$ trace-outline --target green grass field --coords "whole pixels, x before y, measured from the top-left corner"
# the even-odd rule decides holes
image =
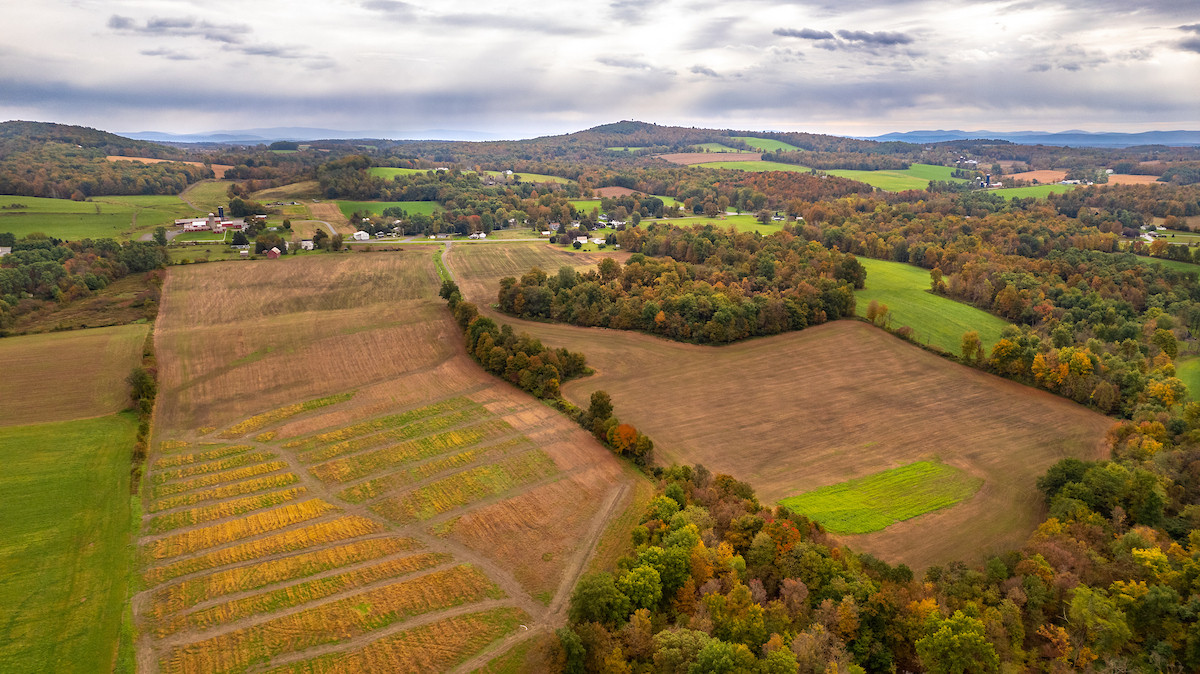
[[[741,214],[739,215],[727,215],[723,218],[710,218],[703,216],[691,216],[679,218],[649,219],[643,220],[643,224],[651,222],[677,225],[683,227],[710,225],[720,228],[732,227],[738,231],[756,231],[765,235],[782,230],[783,222],[774,222],[764,225],[757,221],[752,214]]]
[[[610,151],[633,152],[648,149],[647,146],[630,146],[626,147],[610,147],[604,148]]]
[[[113,238],[128,239],[161,225],[169,225],[177,218],[193,216],[197,213],[175,196],[165,195],[143,196],[105,196],[82,202],[59,199],[0,195],[0,232],[10,232],[19,238],[37,232],[69,240],[88,238]],[[24,208],[10,208],[15,204],[21,204]]]
[[[372,167],[368,169],[368,174],[375,177],[381,177],[387,180],[390,180],[399,175],[423,174],[432,169],[395,168],[393,167]]]
[[[964,180],[952,177],[953,168],[942,166],[923,164],[914,164],[904,171],[827,170],[827,174],[859,181],[887,191],[900,191],[913,189],[922,190],[927,188],[931,180],[964,182]]]
[[[786,142],[770,139],[751,137],[730,137],[735,140],[744,142],[756,150],[763,152],[775,152],[776,150],[791,151],[797,151],[801,149]]]
[[[1147,256],[1137,256],[1138,260],[1147,264],[1160,264],[1169,269],[1182,272],[1200,273],[1200,265],[1186,262],[1156,258]]]
[[[717,153],[740,152],[744,151],[720,143],[710,142],[692,146],[692,151],[699,152],[710,152]]]
[[[568,184],[574,182],[570,179],[562,177],[543,174],[520,172],[514,172],[514,177],[519,177],[519,182],[554,183]],[[504,176],[503,171],[495,171],[489,170],[483,172],[489,175],[500,177]]]
[[[417,201],[395,201],[391,202],[371,201],[337,201],[340,210],[348,218],[356,211],[365,211],[377,215],[381,215],[384,209],[391,207],[400,207],[410,215],[423,214],[428,216],[443,209],[437,202]]]
[[[779,503],[818,522],[831,532],[842,534],[858,534],[881,530],[897,522],[951,506],[972,496],[983,483],[982,479],[972,477],[960,469],[929,461],[921,461],[783,499]]]
[[[811,168],[802,166],[769,161],[730,161],[726,162],[710,162],[699,165],[705,168],[721,168],[759,172],[768,171],[781,171],[802,172],[806,173],[811,172]]]
[[[1054,184],[1052,185],[1039,185],[1027,187],[1011,188],[1005,188],[994,190],[994,193],[998,194],[1007,199],[1018,198],[1026,198],[1030,197],[1043,198],[1052,193],[1059,194],[1073,190],[1077,186],[1071,185],[1066,185]]]
[[[978,332],[985,349],[989,351],[1000,338],[1001,330],[1008,324],[1003,319],[969,305],[929,292],[930,280],[928,271],[915,266],[860,257],[859,261],[867,270],[866,288],[856,291],[857,314],[865,317],[871,299],[887,305],[891,313],[891,327],[909,326],[913,328],[915,341],[930,344],[956,355],[960,353],[962,336],[965,332],[973,330]]]
[[[122,414],[76,421],[0,428],[0,511],[0,569],[0,617],[4,638],[0,640],[0,672],[99,672],[112,670],[124,611],[132,557],[130,545],[131,503],[129,486],[130,456],[138,423],[132,415]]]
[[[216,213],[218,208],[227,206],[229,201],[228,190],[233,181],[229,180],[212,180],[197,183],[192,186],[181,195],[184,200],[193,204],[203,213]]]
[[[1193,400],[1200,400],[1200,355],[1187,358],[1182,358],[1176,362],[1176,376],[1184,382]]]

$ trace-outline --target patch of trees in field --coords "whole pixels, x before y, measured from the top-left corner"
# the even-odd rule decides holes
[[[783,233],[765,239],[755,234],[737,234],[709,227],[691,230],[650,226],[618,233],[622,247],[635,252],[623,266],[609,257],[601,261],[597,270],[581,274],[567,266],[551,277],[537,267],[520,278],[502,278],[498,295],[499,310],[522,318],[643,331],[682,341],[722,344],[746,338],[797,330],[854,314],[854,289],[862,287],[867,274],[855,258]]]
[[[9,327],[17,317],[40,309],[51,304],[63,303],[89,296],[106,287],[112,282],[133,273],[144,272],[164,267],[169,259],[165,249],[156,243],[142,242],[119,243],[111,239],[64,242],[39,235],[14,240],[11,234],[0,233],[0,246],[11,246],[12,252],[0,259],[0,329]],[[157,302],[157,295],[140,299],[144,302]]]

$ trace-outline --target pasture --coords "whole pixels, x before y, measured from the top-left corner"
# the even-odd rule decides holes
[[[830,175],[847,178],[865,183],[886,191],[921,190],[926,189],[932,180],[942,181],[965,182],[965,180],[952,177],[953,168],[926,164],[914,164],[904,171],[888,170],[871,171],[849,170],[829,170],[824,172]]]
[[[170,225],[174,219],[195,215],[194,211],[176,197],[167,195],[95,197],[88,201],[78,202],[61,199],[0,195],[0,232],[10,232],[19,238],[35,232],[69,240],[88,238],[131,239],[160,225]]]
[[[898,522],[954,505],[973,495],[984,480],[971,477],[961,470],[935,462],[921,461],[782,499],[778,503],[821,523],[830,532],[840,534],[861,534],[881,530]]]
[[[376,215],[382,215],[383,210],[392,207],[402,208],[409,216],[419,214],[430,215],[443,209],[437,202],[419,201],[395,201],[391,202],[375,201],[344,201],[340,200],[336,202],[343,215],[348,218],[355,212],[366,212]]]
[[[108,415],[126,408],[129,404],[126,380],[133,368],[141,362],[142,349],[149,329],[148,324],[140,324],[11,337],[0,340],[0,357],[4,373],[0,380],[0,426],[37,423]]]
[[[764,503],[937,456],[946,464],[985,480],[977,495],[956,506],[848,539],[849,544],[888,560],[922,568],[956,559],[973,560],[1019,545],[1040,521],[1041,500],[1034,481],[1052,464],[1064,456],[1102,458],[1109,419],[1066,400],[953,363],[858,321],[840,321],[800,331],[716,348],[685,344],[636,333],[503,319],[551,344],[586,352],[595,376],[565,384],[564,395],[576,404],[586,405],[593,390],[610,392],[618,416],[654,438],[660,462],[699,463],[751,483]],[[465,248],[452,250],[447,261],[465,295],[490,316],[498,277],[513,274],[506,264]]]
[[[989,350],[1000,338],[1001,332],[1008,322],[996,316],[969,305],[929,292],[930,278],[928,271],[911,265],[860,257],[859,261],[867,270],[866,288],[855,292],[857,315],[865,317],[871,300],[887,305],[890,312],[889,325],[894,328],[906,325],[914,329],[913,337],[915,341],[934,346],[956,355],[960,350],[963,333],[974,330],[978,332],[985,350]]]
[[[564,177],[533,173],[521,172],[515,172],[510,176],[506,175],[503,171],[485,170],[485,174],[496,177],[505,177],[513,179],[519,182],[542,183],[553,183],[568,184],[575,181]]]
[[[610,147],[604,148],[609,151],[630,152],[634,152],[648,149],[648,146],[629,146],[625,147]]]
[[[205,672],[327,667],[409,669],[443,669],[496,656],[488,650],[526,624],[530,635],[561,624],[566,598],[609,522],[632,503],[634,477],[584,431],[542,403],[483,372],[463,351],[460,332],[436,292],[440,282],[429,248],[388,255],[315,256],[281,264],[208,265],[171,269],[165,289],[158,348],[161,375],[158,435],[149,465],[140,553],[146,590],[135,604],[144,639],[139,652],[140,666],[165,672]],[[272,303],[257,302],[247,288],[275,297]]]
[[[671,224],[686,227],[712,225],[719,228],[731,227],[738,231],[754,231],[766,235],[782,230],[784,222],[773,221],[765,225],[760,222],[751,214],[745,214],[727,215],[710,218],[706,216],[689,216],[678,218],[648,219],[642,223],[654,222]]]
[[[691,147],[692,151],[698,152],[721,153],[740,153],[745,151],[730,147],[721,143],[711,142],[706,143],[702,143]]]
[[[772,139],[753,137],[730,137],[734,140],[744,142],[756,150],[763,152],[790,151],[799,151],[800,148],[785,142]]]
[[[227,191],[232,181],[214,180],[208,180],[191,185],[177,197],[203,214],[218,212],[218,208],[227,206],[229,201]]]
[[[423,174],[433,170],[431,169],[397,168],[392,167],[371,167],[367,169],[369,175],[390,180],[397,176],[404,175]]]
[[[0,520],[0,621],[4,626],[4,638],[0,640],[0,670],[11,672],[63,671],[94,672],[111,670],[117,650],[132,562],[129,552],[131,513],[129,490],[130,456],[138,422],[132,415],[120,414],[80,420],[0,428],[0,461],[5,466],[0,478],[0,507],[6,515]]]
[[[1176,376],[1183,381],[1186,386],[1193,401],[1200,400],[1200,356],[1193,356],[1181,358],[1176,362]]]
[[[1015,188],[1002,188],[990,191],[1007,199],[1020,198],[1044,198],[1050,194],[1060,194],[1068,192],[1078,187],[1073,185],[1049,184]]]
[[[1147,256],[1137,256],[1138,260],[1146,264],[1160,264],[1164,267],[1175,271],[1195,273],[1200,273],[1200,266],[1194,263],[1158,258]]]
[[[709,162],[705,164],[705,168],[718,168],[751,171],[784,171],[809,173],[813,170],[803,166],[763,160],[744,160],[740,161],[723,161]]]

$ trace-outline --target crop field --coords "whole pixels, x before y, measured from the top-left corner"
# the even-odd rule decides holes
[[[558,626],[567,597],[607,522],[626,508],[632,478],[609,452],[562,415],[486,374],[462,353],[461,337],[436,293],[439,282],[429,250],[409,254],[320,256],[272,267],[237,263],[238,274],[191,267],[170,270],[159,330],[160,397],[155,450],[149,460],[139,549],[144,590],[134,600],[140,667],[164,672],[355,671],[366,661],[374,671],[399,671],[416,663],[459,663],[486,655],[488,645],[517,631],[519,626]],[[242,296],[250,284],[276,299],[271,306]],[[322,348],[303,351],[314,340]],[[483,256],[500,263],[504,255]]]
[[[802,494],[781,499],[780,503],[819,522],[834,534],[861,534],[880,530],[898,522],[954,505],[974,494],[982,484],[982,479],[972,477],[958,469],[935,462],[921,461]]]
[[[886,170],[873,171],[851,170],[827,170],[827,174],[863,182],[886,191],[921,190],[926,189],[932,180],[961,182],[966,181],[952,177],[953,167],[922,164],[914,164],[904,171]]]
[[[675,164],[690,165],[704,164],[709,167],[720,167],[720,165],[737,164],[740,166],[723,166],[727,168],[739,168],[744,164],[758,163],[761,159],[761,153],[733,152],[684,152],[659,155],[654,155],[658,158]],[[765,168],[752,168],[746,170],[773,170]]]
[[[0,378],[0,426],[72,419],[110,414],[129,407],[127,379],[133,367],[140,363],[143,345],[148,333],[148,325],[142,324],[13,337],[0,340],[0,361],[3,365],[3,374]]]
[[[810,173],[812,169],[802,166],[771,161],[753,160],[744,159],[739,161],[718,161],[705,163],[705,168],[719,168],[750,171],[786,171]]]
[[[867,270],[866,288],[856,291],[856,310],[859,316],[866,316],[870,302],[874,300],[887,306],[891,315],[890,324],[893,328],[907,325],[912,328],[915,341],[937,347],[952,354],[960,354],[963,333],[970,331],[977,331],[987,352],[1001,338],[1001,332],[1008,322],[996,316],[969,305],[929,292],[930,280],[929,271],[911,265],[859,257],[859,261]]]
[[[0,672],[60,671],[110,671],[115,657],[133,557],[128,553],[131,515],[129,493],[129,457],[138,421],[131,415],[121,414],[74,421],[0,428],[0,505],[5,515],[0,521],[0,566],[4,574],[0,586],[0,616],[4,637],[0,642]]]
[[[733,140],[745,142],[756,150],[763,152],[774,152],[778,150],[787,151],[798,151],[800,148],[785,142],[771,139],[752,137],[732,137]]]
[[[617,416],[654,438],[661,462],[699,463],[751,483],[765,503],[936,456],[948,465],[985,480],[976,495],[955,506],[848,540],[855,548],[919,568],[956,559],[973,560],[1020,544],[1041,519],[1035,479],[1062,456],[1102,458],[1110,419],[1061,398],[955,364],[859,321],[839,321],[797,332],[720,347],[681,344],[637,333],[501,319],[550,343],[586,352],[596,375],[564,384],[563,393],[576,404],[585,405],[595,389],[611,393]],[[452,251],[450,265],[467,297],[487,313],[495,285],[473,282],[471,274],[486,269]]]
[[[187,217],[197,214],[176,196],[105,196],[79,202],[61,199],[0,195],[0,232],[11,232],[18,238],[37,232],[69,240],[88,238],[131,239],[160,225],[169,225],[177,218]]]
[[[402,175],[423,174],[433,169],[394,168],[396,167],[369,167],[368,174],[374,177],[380,177],[389,180],[397,176]]]
[[[710,218],[706,216],[691,216],[680,218],[669,218],[646,220],[650,222],[663,222],[685,227],[697,225],[702,226],[710,225],[720,228],[731,227],[738,231],[755,231],[767,235],[782,230],[783,226],[782,222],[773,221],[765,225],[760,222],[751,214],[743,214],[731,215],[727,215]]]
[[[460,286],[471,284],[473,289],[468,293],[477,303],[494,304],[500,278],[510,276],[519,277],[536,265],[552,275],[562,266],[572,266],[581,271],[592,268],[605,256],[618,256],[614,253],[604,254],[579,253],[572,250],[546,244],[514,244],[501,246],[453,246],[445,257],[453,269],[456,279]]]
[[[380,216],[385,208],[396,207],[401,208],[410,215],[422,214],[429,215],[442,210],[441,205],[436,202],[424,201],[396,201],[392,202],[370,201],[337,201],[337,205],[347,219],[356,211],[367,212]]]
[[[1028,187],[1008,188],[1002,188],[991,191],[1007,199],[1018,198],[1044,198],[1050,194],[1059,194],[1071,191],[1078,186],[1070,185],[1052,184],[1054,185],[1037,185]]]

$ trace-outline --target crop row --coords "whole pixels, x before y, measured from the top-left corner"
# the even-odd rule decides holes
[[[190,464],[174,468],[159,471],[154,474],[152,480],[155,485],[194,476],[222,471],[253,464],[265,462],[276,457],[275,453],[259,452],[240,454],[219,459],[211,462]]]
[[[153,501],[149,507],[150,512],[155,512],[243,495],[286,486],[293,484],[299,480],[298,476],[292,473],[282,473],[273,475],[269,475],[231,484],[226,484],[208,489],[170,496]]]
[[[275,422],[315,409],[347,401],[353,397],[354,393],[340,394],[293,404],[251,417],[231,427],[220,434],[221,438],[236,438]]]
[[[264,443],[269,442],[274,439],[277,435],[279,431],[273,430],[258,434],[254,438],[256,442]]]
[[[353,503],[360,503],[377,498],[388,491],[409,486],[444,471],[459,468],[478,461],[493,461],[519,450],[529,449],[535,447],[532,442],[522,435],[494,445],[483,447],[476,447],[454,455],[434,459],[409,469],[398,471],[348,487],[337,495],[343,500]]]
[[[282,445],[287,448],[293,448],[329,444],[392,427],[404,426],[421,419],[434,416],[475,404],[465,398],[457,397],[401,413],[378,418],[300,439],[291,440]]]
[[[453,450],[467,447],[511,432],[511,426],[499,419],[493,419],[478,425],[430,436],[357,455],[337,459],[310,467],[310,473],[324,482],[348,482],[371,474],[386,467],[391,467],[435,456]]]
[[[226,471],[198,476],[188,480],[177,482],[154,485],[151,491],[151,497],[156,499],[197,489],[245,479],[281,470],[288,466],[284,461],[274,461],[241,467]]]
[[[527,613],[515,607],[502,607],[486,611],[453,617],[384,637],[358,650],[330,654],[270,670],[268,674],[356,674],[362,672],[424,672],[449,671],[496,640],[516,630],[521,624],[531,622]]]
[[[354,541],[337,546],[276,559],[265,560],[253,565],[224,570],[161,588],[155,591],[152,597],[152,614],[159,618],[171,613],[182,611],[202,602],[230,594],[254,590],[273,584],[303,578],[334,569],[380,558],[422,547],[415,539],[396,537],[380,537]]]
[[[149,533],[156,534],[179,528],[231,517],[274,506],[294,500],[306,492],[306,487],[297,487],[280,491],[259,494],[206,506],[179,511],[154,517],[149,522],[148,527]]]
[[[402,495],[386,499],[375,504],[370,508],[393,522],[402,523],[428,519],[445,512],[506,491],[515,486],[528,483],[555,474],[558,470],[552,459],[539,449],[497,463],[477,467],[439,480]]]
[[[173,452],[177,450],[189,447],[190,445],[189,441],[179,440],[164,440],[159,443],[159,451],[164,453]]]
[[[370,566],[230,601],[186,615],[176,615],[173,620],[160,622],[158,626],[159,637],[187,628],[204,629],[228,623],[250,616],[269,613],[296,606],[351,590],[355,590],[380,581],[396,578],[446,563],[454,557],[447,553],[421,553],[407,557],[389,560]]]
[[[320,499],[311,499],[302,503],[292,504],[214,525],[180,532],[149,543],[145,546],[146,552],[152,559],[162,559],[184,555],[284,528],[320,517],[338,508]]]
[[[181,560],[162,566],[149,569],[145,576],[148,585],[153,585],[185,575],[234,563],[248,561],[299,550],[330,542],[341,541],[369,534],[380,533],[382,528],[378,523],[365,517],[350,515],[329,521],[316,523],[299,529],[279,533],[226,548],[215,550],[200,556]]]
[[[396,441],[402,441],[429,435],[449,428],[488,417],[489,413],[481,407],[477,406],[451,412],[445,415],[425,419],[400,427],[388,429],[375,434],[342,441],[332,445],[305,452],[300,459],[306,462],[321,461],[345,454]]]
[[[224,446],[198,453],[168,455],[155,460],[154,469],[161,469],[214,460],[243,453],[251,449],[250,445],[233,445]]]
[[[416,615],[502,595],[501,591],[485,576],[473,567],[464,565],[426,575],[419,578],[360,593],[340,600],[225,633],[174,649],[161,660],[161,671],[172,674],[240,672],[277,655],[353,638]]]

